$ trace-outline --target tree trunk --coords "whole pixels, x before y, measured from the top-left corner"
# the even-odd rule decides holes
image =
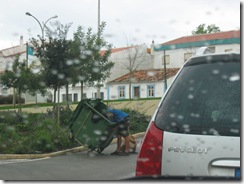
[[[56,119],[57,115],[56,117],[57,112],[56,114],[57,111],[56,108],[57,110],[56,105],[56,94],[57,90],[55,87],[54,91],[54,95],[53,108],[53,117],[56,121],[57,117]]]
[[[132,71],[130,71],[129,78],[129,100],[131,101],[132,96],[131,93],[132,89],[131,91],[132,81]]]
[[[66,108],[68,111],[69,107],[69,87],[67,83],[66,85]]]
[[[55,105],[56,101],[56,93],[57,89],[54,89],[54,98],[53,102]]]
[[[57,123],[59,127],[60,125],[60,99],[58,98],[57,111]],[[60,87],[58,90],[58,97],[60,95]]]
[[[15,109],[16,105],[16,91],[14,87],[13,89],[13,106]]]
[[[129,86],[129,99],[131,102],[131,95],[132,97],[131,92],[131,81],[130,79]]]
[[[83,81],[80,81],[81,87],[81,95],[80,93],[81,97],[81,100],[83,100],[83,89],[84,91]]]
[[[21,90],[18,90],[18,112],[21,112],[22,111],[21,106]]]
[[[100,81],[98,81],[97,86],[97,98],[101,98],[100,91]]]

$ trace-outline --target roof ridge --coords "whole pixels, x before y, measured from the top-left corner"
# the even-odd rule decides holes
[[[221,39],[222,36],[222,39],[227,38],[231,38],[240,37],[240,29],[238,30],[234,30],[224,31],[213,33],[200,34],[185,36],[180,37],[160,44],[158,45],[165,45],[176,44],[188,42],[193,42],[202,41],[204,37],[205,38],[207,39],[205,40]]]

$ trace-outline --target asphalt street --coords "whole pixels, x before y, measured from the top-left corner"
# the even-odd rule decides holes
[[[64,155],[57,156],[32,159],[24,158],[26,159],[14,159],[0,160],[0,180],[11,181],[116,181],[121,180],[135,176],[135,172],[136,164],[137,154],[130,154],[130,156],[114,156],[109,154],[114,151],[116,147],[116,144],[110,144],[101,154],[94,152],[83,151],[74,153],[72,152],[68,152]],[[137,153],[141,142],[142,138],[143,137],[136,138],[137,142]]]

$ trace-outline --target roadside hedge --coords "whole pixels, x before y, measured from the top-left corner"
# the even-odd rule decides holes
[[[81,146],[78,142],[69,139],[69,131],[68,122],[72,114],[71,110],[62,110],[61,113],[62,124],[59,126],[55,123],[52,116],[47,113],[27,113],[11,111],[0,111],[0,154],[25,154],[46,153],[68,149],[74,147]],[[150,120],[148,116],[130,109],[121,109],[130,115],[131,124],[130,125],[130,133],[132,134],[145,131]]]

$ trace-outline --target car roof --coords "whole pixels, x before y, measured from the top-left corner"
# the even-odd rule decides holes
[[[238,52],[230,52],[226,53],[215,53],[199,55],[193,56],[187,60],[184,66],[194,65],[199,64],[207,63],[220,62],[218,61],[225,62],[229,62],[234,60],[236,61],[240,61],[240,53]]]

